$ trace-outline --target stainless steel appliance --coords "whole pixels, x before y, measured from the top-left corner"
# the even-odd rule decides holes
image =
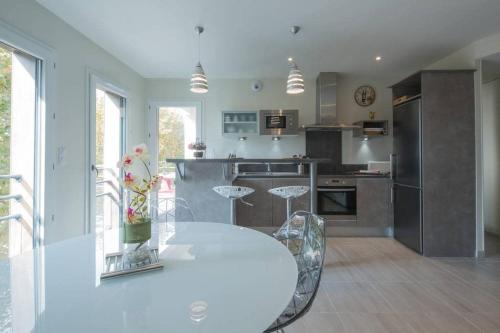
[[[337,73],[333,72],[320,72],[316,81],[316,116],[315,123],[313,124],[304,125],[303,128],[307,131],[335,131],[350,130],[360,128],[358,125],[346,125],[337,121]]]
[[[285,135],[298,135],[298,110],[260,110],[260,135],[284,136]]]
[[[393,137],[394,135],[393,148],[393,153],[391,156],[391,174],[393,181],[394,227],[394,237],[399,241],[419,253],[422,253],[423,244],[422,197],[422,181],[421,172],[422,168],[421,109],[421,100],[417,99],[401,105],[394,108],[393,118],[394,124]]]
[[[318,178],[317,197],[317,213],[328,221],[356,221],[357,207],[357,196],[356,179],[345,178],[335,178],[327,176],[321,176]]]

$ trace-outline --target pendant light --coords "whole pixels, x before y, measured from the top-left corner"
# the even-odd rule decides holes
[[[194,93],[208,93],[208,82],[202,66],[200,60],[200,35],[203,33],[204,29],[202,26],[195,26],[195,30],[198,35],[198,62],[191,77],[190,84],[190,91]]]
[[[287,88],[286,90],[287,94],[298,94],[303,93],[305,89],[304,86],[304,82],[302,73],[293,58],[289,57],[288,60],[290,70],[287,81]],[[293,35],[295,41],[295,36],[300,30],[300,26],[292,26],[291,31]]]

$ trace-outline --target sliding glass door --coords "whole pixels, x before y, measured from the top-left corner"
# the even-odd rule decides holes
[[[41,68],[42,64],[41,60],[4,44],[0,44],[0,259],[15,255],[32,248],[39,240],[40,224],[40,154],[41,148],[39,104],[40,106]]]

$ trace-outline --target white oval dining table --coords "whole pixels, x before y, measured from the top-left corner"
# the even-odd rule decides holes
[[[99,280],[103,267],[103,246],[109,238],[89,235],[70,239],[43,247],[4,261],[1,267],[0,306],[7,306],[0,318],[10,326],[13,332],[74,333],[78,332],[93,333],[101,332],[168,333],[206,332],[215,333],[261,333],[278,317],[291,299],[297,282],[297,268],[294,258],[285,247],[273,238],[254,230],[227,224],[196,222],[188,223],[156,224],[153,237],[158,243],[161,261],[165,269],[105,280]]]

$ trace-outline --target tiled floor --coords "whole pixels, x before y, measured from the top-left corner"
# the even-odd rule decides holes
[[[288,333],[318,333],[341,332],[355,333],[374,332],[428,332],[432,333],[445,332],[500,332],[500,257],[480,259],[434,259],[421,257],[392,239],[384,238],[329,238],[326,261],[320,291],[310,312],[291,326],[284,330]]]

